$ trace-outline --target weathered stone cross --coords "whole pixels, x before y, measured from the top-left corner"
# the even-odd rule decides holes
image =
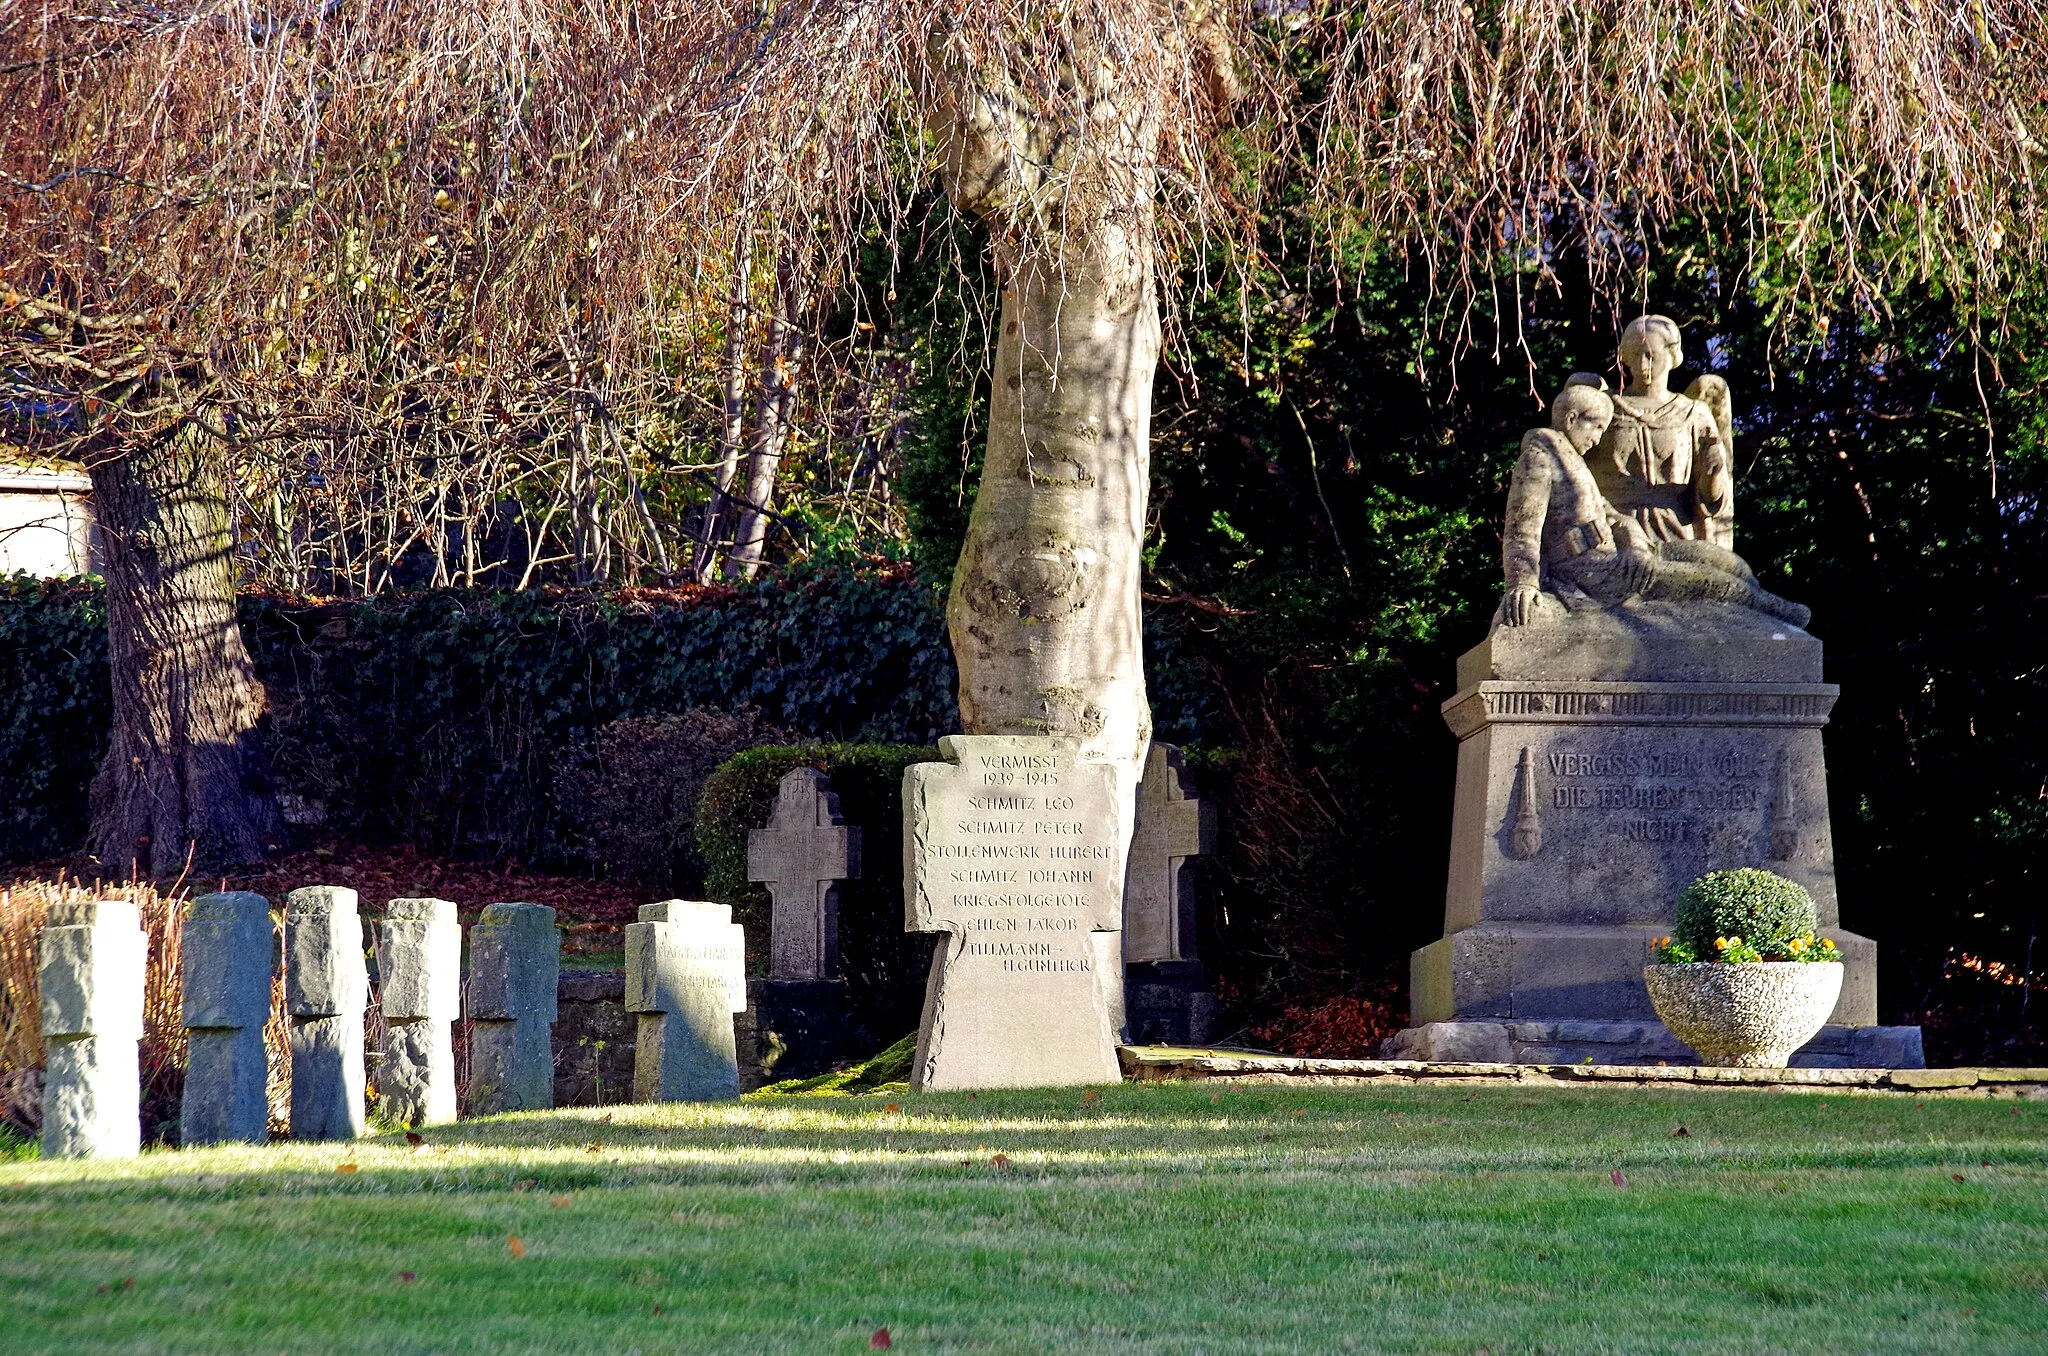
[[[1124,950],[1128,962],[1192,961],[1196,959],[1194,899],[1187,859],[1213,852],[1216,829],[1213,808],[1189,795],[1181,752],[1171,744],[1152,744],[1137,794],[1135,822],[1126,870]]]
[[[826,775],[814,768],[798,768],[783,776],[768,825],[749,832],[748,879],[767,883],[773,901],[770,944],[770,979],[837,979],[840,972],[838,925],[840,881],[861,875],[860,828],[847,826]]]

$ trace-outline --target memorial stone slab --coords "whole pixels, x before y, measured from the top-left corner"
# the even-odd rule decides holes
[[[1119,1081],[1115,1042],[1121,1023],[1122,840],[1114,768],[1078,761],[1078,742],[1049,736],[948,736],[939,742],[944,762],[910,765],[904,783],[906,911],[909,930],[943,933],[934,953],[912,1078],[913,1088],[932,1089],[1052,1086]]]
[[[1124,906],[1124,958],[1129,962],[1177,962],[1197,960],[1194,882],[1190,859],[1214,851],[1216,830],[1214,808],[1190,795],[1182,752],[1172,744],[1154,743],[1150,748],[1137,794],[1133,834],[1127,861]]]
[[[357,892],[345,887],[314,886],[293,890],[287,895],[285,926],[285,994],[292,1056],[291,1133],[294,1140],[335,1140],[359,1137],[365,1128],[364,1013],[369,993]]]
[[[268,1062],[264,1036],[280,947],[267,898],[249,891],[201,895],[189,905],[180,943],[184,1025],[188,1036],[188,1061],[181,1108],[180,1141],[186,1147],[229,1142],[266,1142],[268,1135]]]
[[[458,1117],[451,1030],[461,1011],[461,932],[454,902],[429,898],[392,899],[378,932],[381,1009],[386,1028],[385,1058],[378,1074],[385,1107],[399,1123],[414,1126],[452,1122]]]
[[[673,900],[641,907],[640,921],[626,927],[626,1006],[638,1015],[634,1076],[635,1101],[697,1101],[737,1097],[740,1091],[733,1017],[748,1007],[743,927],[732,923],[730,907],[706,902]]]
[[[847,826],[826,775],[814,768],[798,768],[783,776],[768,825],[750,832],[748,848],[748,880],[767,883],[771,895],[770,978],[796,980],[837,979],[840,971],[838,928],[840,881],[861,875],[860,828]]]
[[[91,901],[52,905],[41,942],[39,976],[46,1065],[42,1101],[42,1154],[49,1158],[108,1158],[134,1156],[140,1149],[138,1044],[142,1033],[147,944],[137,905],[126,901]]]
[[[471,966],[468,996],[471,1031],[470,1111],[475,1116],[553,1107],[552,1026],[556,1018],[561,943],[554,908],[528,903],[501,903],[488,906],[470,933]]]

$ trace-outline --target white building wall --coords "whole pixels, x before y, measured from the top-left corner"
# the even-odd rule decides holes
[[[90,478],[83,471],[0,465],[0,575],[18,571],[41,577],[82,574],[93,571]]]

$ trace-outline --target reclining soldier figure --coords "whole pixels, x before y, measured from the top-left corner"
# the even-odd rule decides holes
[[[1802,628],[1810,620],[1810,609],[1760,589],[1749,566],[1731,551],[1701,540],[1653,541],[1638,523],[1607,505],[1583,456],[1599,443],[1613,417],[1612,397],[1594,385],[1568,384],[1552,403],[1551,426],[1526,433],[1510,485],[1504,548],[1506,594],[1499,614],[1502,625],[1523,626],[1534,613],[1541,591],[1582,595],[1608,607],[1636,598],[1677,602],[1718,601],[1746,607]]]

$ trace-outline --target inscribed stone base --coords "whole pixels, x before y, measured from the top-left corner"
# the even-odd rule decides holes
[[[1444,938],[1413,954],[1411,1011],[1415,1022],[1655,1022],[1641,976],[1652,938],[1671,932],[1677,899],[1690,882],[1708,871],[1760,866],[1799,882],[1815,899],[1820,931],[1845,951],[1846,979],[1831,1023],[1860,1028],[1876,1022],[1875,945],[1840,928],[1821,733],[1838,692],[1822,681],[1822,643],[1802,630],[1731,605],[1640,603],[1570,613],[1550,604],[1524,627],[1499,627],[1458,661],[1459,693],[1444,704],[1444,719],[1460,740]]]
[[[1126,815],[1112,766],[1080,761],[1077,741],[1038,736],[947,736],[938,745],[947,761],[910,765],[904,776],[906,923],[911,931],[937,933],[911,1083],[917,1089],[1038,1087],[1119,1081],[1115,1036],[1123,1026],[1121,924]]]
[[[1670,931],[1669,922],[1612,925],[1492,922],[1464,929],[1411,954],[1411,1013],[1417,1025],[1444,1021],[1509,1020],[1657,1021],[1641,976],[1654,939]],[[1830,1020],[1838,1026],[1869,1026],[1877,1021],[1875,985],[1876,947],[1872,940],[1832,927],[1825,932],[1842,949],[1845,972],[1843,991]]]
[[[1217,1007],[1214,994],[1208,991],[1201,963],[1190,961],[1127,964],[1125,974],[1125,1025],[1127,1044],[1202,1045],[1213,1039]]]
[[[1404,1030],[1385,1041],[1381,1057],[1455,1063],[1645,1065],[1695,1066],[1700,1057],[1659,1022],[1555,1021],[1456,1021],[1432,1023]],[[1828,1026],[1792,1057],[1791,1068],[1925,1068],[1919,1026]]]
[[[449,1123],[458,1118],[450,1023],[432,1019],[393,1022],[388,1026],[384,1060],[379,1069],[379,1083],[385,1109],[400,1125],[415,1126]]]
[[[42,1155],[46,1158],[109,1158],[135,1156],[140,1150],[138,1041],[120,1036],[73,1036],[48,1039],[42,1102]]]
[[[519,1020],[475,1020],[472,1025],[471,1044],[470,1114],[481,1116],[516,1111],[552,1109],[553,1103],[553,1068],[551,1022],[531,1018]]]
[[[366,1127],[362,1013],[356,1012],[330,1016],[294,1017],[289,1034],[292,1063],[291,1106],[291,1133],[293,1140],[345,1140],[362,1136]]]
[[[188,1061],[181,1111],[180,1142],[183,1147],[236,1142],[261,1143],[268,1139],[267,1056],[261,1024],[227,1028],[197,1028],[189,1030]]]
[[[1084,933],[1092,967],[1023,977],[997,970],[984,955],[964,954],[974,938],[956,934],[942,938],[934,952],[912,1081],[913,1088],[933,1091],[1116,1083],[1122,1080],[1112,1034],[1122,1025],[1096,972],[1121,961],[1120,933]]]

